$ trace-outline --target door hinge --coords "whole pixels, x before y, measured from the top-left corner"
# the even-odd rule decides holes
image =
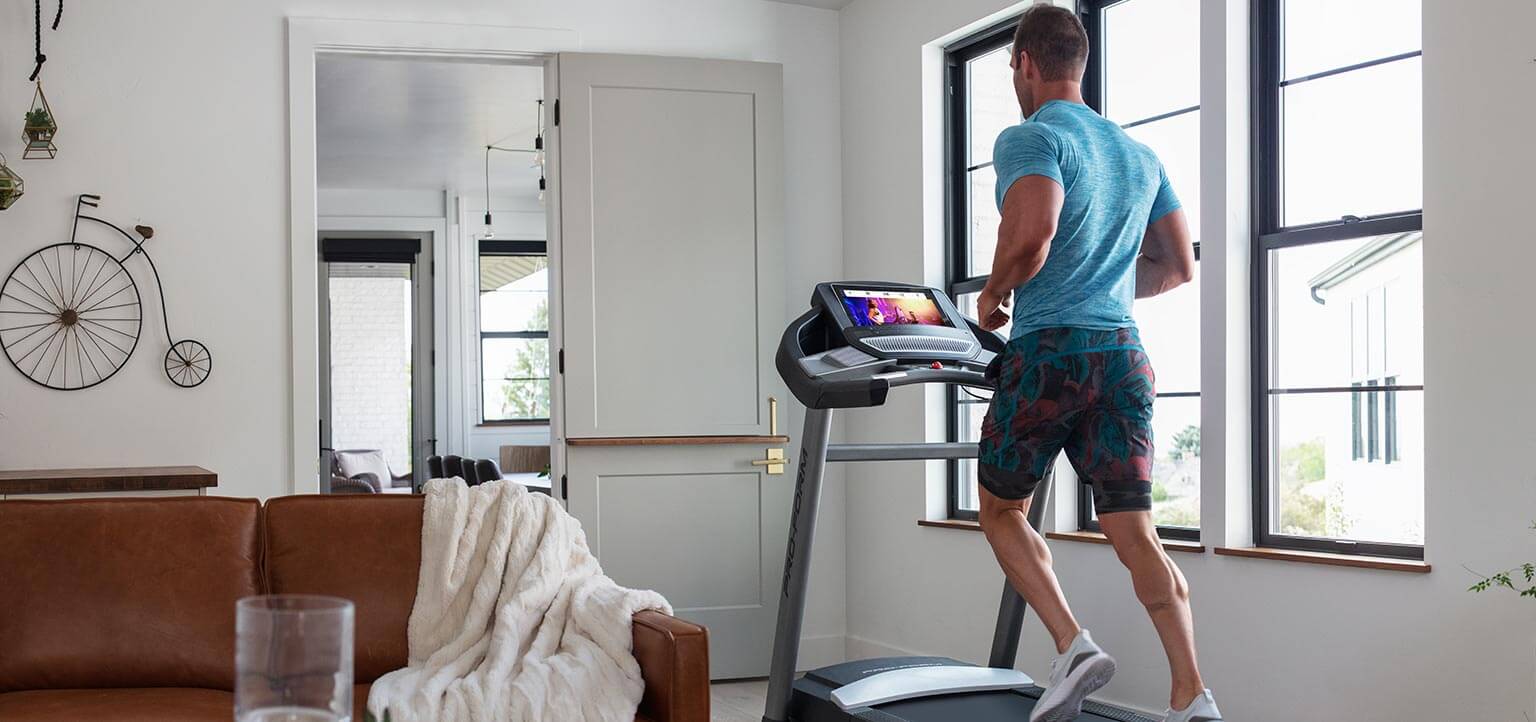
[[[553,111],[553,125],[557,128],[560,124],[560,102],[558,98],[554,100]]]
[[[564,348],[558,350],[558,356],[557,365],[558,373],[563,374],[565,371]]]
[[[568,500],[568,489],[567,476],[562,473],[560,495],[562,500]]]

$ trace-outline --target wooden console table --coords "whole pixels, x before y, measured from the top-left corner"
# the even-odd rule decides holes
[[[128,496],[173,496],[205,494],[207,489],[217,486],[217,473],[196,466],[167,466],[163,467],[130,467],[71,469],[0,470],[0,498],[41,498],[50,499]]]

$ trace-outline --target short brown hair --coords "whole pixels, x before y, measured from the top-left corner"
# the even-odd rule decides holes
[[[1028,53],[1031,60],[1037,65],[1044,80],[1076,80],[1080,78],[1085,67],[1088,53],[1088,40],[1085,28],[1074,12],[1063,8],[1044,4],[1037,4],[1028,9],[1021,17],[1015,32],[1012,52],[1016,55],[1022,50]]]

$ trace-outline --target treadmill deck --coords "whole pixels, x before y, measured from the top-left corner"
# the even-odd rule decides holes
[[[853,720],[882,722],[1019,722],[1027,719],[1044,690],[1036,685],[1008,690],[946,694],[896,701],[844,711],[831,699],[831,691],[883,666],[973,665],[942,657],[910,657],[858,660],[811,671],[794,682],[790,705],[790,719],[796,722],[846,722]],[[1154,719],[1132,711],[1088,700],[1076,722],[1159,722]]]

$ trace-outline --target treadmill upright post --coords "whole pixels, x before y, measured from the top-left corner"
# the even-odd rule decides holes
[[[763,722],[787,722],[804,612],[812,547],[829,439],[832,409],[811,409],[806,411],[788,540],[786,548],[775,638]]]
[[[1003,588],[988,665],[993,668],[1014,669],[1022,627],[1028,604],[1004,577]],[[1049,505],[1051,488],[1054,480],[1054,466],[1040,482],[1033,494],[1027,517],[1028,524],[1038,533],[1042,527],[1044,510]]]

